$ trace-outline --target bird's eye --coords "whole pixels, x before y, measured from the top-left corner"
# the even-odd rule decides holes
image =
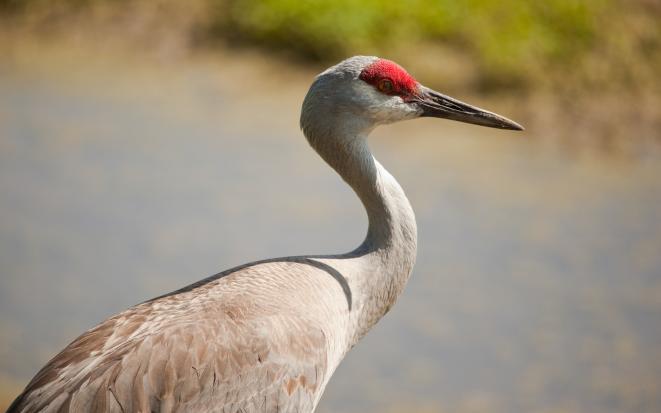
[[[388,94],[392,93],[394,89],[394,85],[390,79],[384,79],[386,78],[379,80],[378,84],[377,85],[378,89],[382,92]]]

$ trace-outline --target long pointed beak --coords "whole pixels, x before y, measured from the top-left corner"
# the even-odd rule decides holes
[[[511,120],[499,115],[465,103],[420,85],[420,93],[414,100],[420,107],[423,111],[421,117],[434,117],[443,118],[484,126],[502,129],[515,130],[525,130],[522,126]]]

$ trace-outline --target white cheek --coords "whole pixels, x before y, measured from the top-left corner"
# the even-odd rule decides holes
[[[420,115],[420,109],[413,105],[404,102],[400,97],[396,96],[392,97],[388,96],[386,100],[380,105],[379,105],[375,114],[375,118],[384,123],[389,123],[413,118]]]
[[[389,123],[414,118],[420,115],[420,109],[413,105],[404,102],[401,97],[385,95],[377,90],[372,86],[362,82],[357,85],[356,95],[360,101],[359,107],[367,113],[371,119],[378,123]]]

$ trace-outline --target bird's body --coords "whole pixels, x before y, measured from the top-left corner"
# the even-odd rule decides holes
[[[309,91],[302,109],[301,126],[310,144],[356,192],[368,212],[369,226],[365,241],[351,253],[336,255],[290,257],[260,261],[228,270],[187,287],[130,308],[83,334],[57,355],[34,377],[7,412],[245,412],[313,412],[332,374],[350,348],[392,307],[410,276],[416,256],[416,226],[413,211],[399,184],[371,155],[365,138],[376,125],[424,115],[422,95],[429,92],[394,63],[373,57],[353,57],[319,75]],[[515,128],[507,119],[495,117],[488,126]],[[385,72],[391,87],[381,83]],[[497,115],[482,111],[483,118]],[[401,87],[401,94],[390,93]]]

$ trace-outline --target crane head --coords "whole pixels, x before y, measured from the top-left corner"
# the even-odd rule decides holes
[[[368,130],[380,124],[421,117],[432,117],[443,118],[500,129],[523,130],[522,126],[509,119],[442,94],[420,84],[403,68],[390,60],[367,56],[356,56],[345,60],[321,73],[314,81],[304,101],[300,124],[304,130],[318,127],[325,122],[328,127],[353,127]],[[319,119],[319,114],[323,114],[323,119]]]

